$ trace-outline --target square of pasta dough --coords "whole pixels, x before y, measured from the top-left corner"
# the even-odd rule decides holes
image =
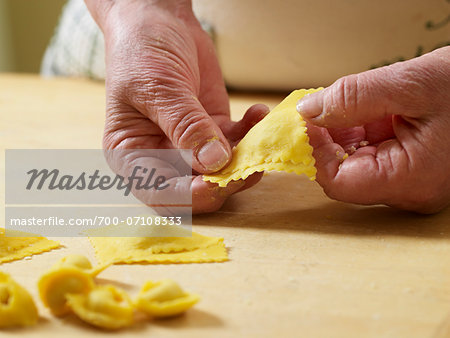
[[[60,247],[60,243],[43,237],[6,237],[4,228],[0,228],[0,264],[6,262],[22,259],[29,256],[49,251]]]
[[[89,238],[95,249],[97,257],[102,264],[150,263],[155,264],[186,263],[196,263],[219,262],[227,261],[228,257],[226,249],[222,238],[204,236],[193,232],[191,237],[91,237]]]

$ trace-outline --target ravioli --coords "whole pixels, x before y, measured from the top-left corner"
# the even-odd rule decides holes
[[[193,263],[222,262],[228,260],[227,252],[222,238],[204,236],[193,232],[191,237],[89,237],[95,249],[97,257],[102,264],[135,263]]]
[[[22,259],[28,256],[38,254],[49,251],[56,248],[60,247],[59,242],[54,241],[47,239],[43,237],[6,237],[4,228],[0,228],[0,264],[6,262]]]
[[[278,171],[292,172],[298,174],[306,174],[311,180],[315,179],[316,172],[315,161],[312,155],[313,149],[310,145],[305,122],[297,111],[296,106],[299,99],[308,94],[316,92],[324,88],[302,89],[293,91],[261,121],[252,128],[233,150],[232,161],[228,166],[217,173],[203,176],[203,180],[215,183],[224,188],[230,181],[245,179],[250,175],[256,172],[269,171],[273,170]]]

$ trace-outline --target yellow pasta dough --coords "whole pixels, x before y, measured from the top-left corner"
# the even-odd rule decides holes
[[[305,122],[296,110],[296,105],[299,99],[308,94],[321,90],[322,88],[308,90],[302,89],[293,91],[260,122],[252,128],[233,150],[233,157],[231,163],[225,168],[215,174],[203,176],[203,180],[213,182],[224,188],[231,180],[245,179],[254,172],[268,171],[273,170],[291,172],[298,174],[306,174],[311,180],[315,179],[316,172],[315,161],[312,155],[313,149],[310,145]]]
[[[91,275],[93,277],[97,276],[101,272],[107,268],[111,264],[104,264],[93,267],[91,263],[88,258],[82,255],[78,254],[69,254],[58,261],[53,265],[51,269],[55,270],[68,267],[71,268],[76,268]]]
[[[52,268],[42,276],[38,282],[38,288],[40,297],[45,306],[48,307],[55,316],[61,316],[70,312],[70,309],[67,303],[67,294],[85,294],[94,288],[94,281],[91,274],[79,268],[72,266],[64,266],[57,268]]]
[[[28,291],[18,284],[6,273],[0,272],[0,328],[16,326],[28,326],[36,324],[38,320],[38,311],[32,298]]]
[[[87,293],[69,294],[66,296],[68,305],[73,312],[82,320],[100,328],[114,330],[129,326],[133,323],[133,308],[132,303],[127,294],[121,289],[111,285],[104,285],[102,286],[97,286]]]
[[[154,317],[166,317],[178,315],[186,311],[199,301],[200,297],[197,295],[186,292],[174,281],[169,279],[165,279],[156,282],[150,281],[146,282],[141,289],[135,301],[135,306],[140,310]]]
[[[215,262],[222,262],[228,260],[227,252],[222,238],[204,236],[193,232],[191,237],[91,237],[90,240],[94,247],[98,258],[103,264],[113,263],[136,263],[140,262],[151,263],[192,263]]]
[[[54,241],[47,239],[43,237],[6,237],[4,228],[0,228],[0,264],[6,262],[22,259],[28,256],[42,253],[59,247],[60,246],[59,242]]]
[[[78,254],[70,254],[64,257],[63,257],[56,262],[52,267],[52,269],[57,269],[65,267],[74,267],[80,269],[80,270],[89,271],[92,269],[92,265],[88,258],[82,255]]]

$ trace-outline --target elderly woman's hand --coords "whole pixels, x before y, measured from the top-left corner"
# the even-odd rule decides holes
[[[444,47],[416,59],[342,78],[323,91],[310,95],[299,101],[297,109],[308,122],[308,130],[317,163],[317,179],[329,197],[343,201],[364,204],[384,204],[402,209],[426,213],[437,212],[450,203],[450,47]],[[342,162],[345,152],[351,155]]]
[[[212,173],[224,167],[231,160],[231,146],[242,138],[252,126],[265,116],[269,109],[262,105],[252,106],[240,122],[231,122],[228,97],[211,38],[203,30],[193,14],[190,1],[182,0],[149,1],[137,0],[86,0],[89,9],[104,33],[106,46],[106,71],[107,109],[104,140],[104,149],[193,149],[192,166],[195,174]],[[252,185],[260,178],[259,174],[244,181],[237,181],[223,189],[202,180],[200,174],[190,178],[193,198],[193,213],[216,211],[230,195]]]

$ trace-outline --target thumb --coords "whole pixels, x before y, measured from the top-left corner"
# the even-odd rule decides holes
[[[218,171],[228,163],[231,157],[231,148],[227,140],[219,127],[205,110],[198,100],[192,95],[186,95],[184,98],[178,97],[176,102],[166,104],[167,109],[162,107],[158,109],[157,123],[162,130],[167,136],[175,147],[181,149],[192,149],[192,165],[193,169],[200,173],[209,173]]]
[[[429,83],[430,67],[426,67],[431,58],[427,55],[410,61],[397,63],[393,65],[343,77],[338,80],[324,90],[306,96],[298,102],[297,109],[306,120],[317,126],[328,128],[353,127],[380,120],[389,115],[401,115],[414,118],[422,114],[429,107],[425,107],[419,98],[429,93],[431,88]]]

